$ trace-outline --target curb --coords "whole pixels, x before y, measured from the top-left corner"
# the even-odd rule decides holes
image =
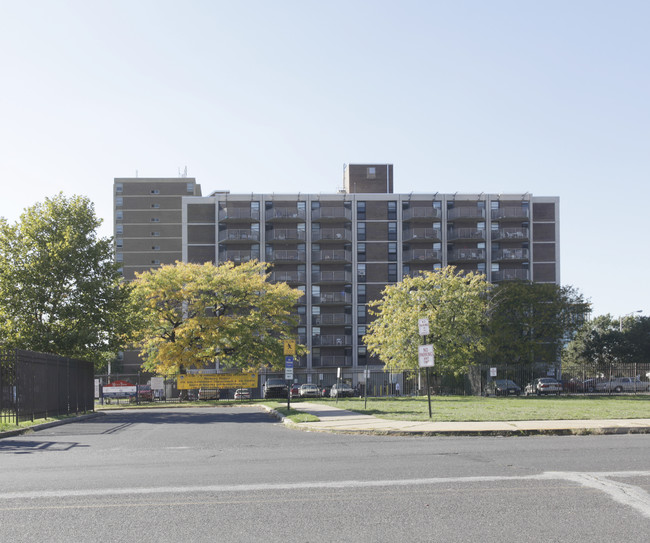
[[[77,422],[105,415],[105,412],[94,412],[92,413],[84,414],[50,422],[39,424],[19,429],[0,432],[0,439],[8,437],[12,437],[29,433],[40,430],[67,424],[73,422]]]

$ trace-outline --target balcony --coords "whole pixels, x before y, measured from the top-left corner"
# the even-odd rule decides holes
[[[440,229],[434,228],[413,228],[411,229],[405,229],[403,232],[403,241],[441,241],[441,233]]]
[[[476,220],[485,219],[486,214],[484,208],[472,207],[455,207],[448,210],[447,215],[448,221],[460,219],[474,219]]]
[[[352,300],[352,293],[338,292],[336,293],[322,293],[316,296],[312,295],[312,304],[319,305],[327,305],[331,304],[335,305],[346,304],[351,304]]]
[[[448,241],[454,241],[463,240],[472,241],[481,240],[485,240],[486,238],[485,230],[473,228],[457,228],[449,231],[448,234]]]
[[[273,282],[300,283],[306,283],[306,272],[302,271],[272,271],[271,273],[270,280]]]
[[[260,213],[259,209],[252,209],[248,208],[226,208],[220,209],[218,215],[219,221],[231,221],[242,220],[259,221],[260,217]]]
[[[266,254],[267,261],[274,262],[301,262],[301,263],[306,261],[306,252],[303,250],[274,250]]]
[[[352,366],[352,356],[339,355],[337,356],[327,356],[324,355],[320,356],[313,356],[312,361],[312,367],[329,367]]]
[[[438,262],[442,261],[442,250],[424,249],[412,249],[403,252],[403,262]]]
[[[235,263],[240,263],[247,262],[253,260],[259,260],[260,256],[258,251],[230,250],[225,251],[219,251],[219,262],[231,261]]]
[[[524,241],[529,239],[529,229],[524,227],[509,227],[507,228],[502,228],[498,230],[493,230],[491,233],[492,240],[520,240]]]
[[[346,271],[342,270],[340,271],[330,271],[312,272],[312,283],[352,283],[352,271]]]
[[[506,269],[508,270],[491,271],[491,281],[495,282],[513,280],[529,280],[530,277],[529,270],[525,269]]]
[[[352,262],[352,253],[350,250],[340,249],[336,249],[334,250],[330,250],[312,251],[312,262]]]
[[[316,326],[343,325],[352,325],[352,316],[348,314],[340,313],[333,313],[329,314],[313,315],[312,318],[312,325]]]
[[[284,221],[289,222],[304,222],[306,218],[306,210],[295,207],[275,207],[267,210],[265,216],[267,221],[276,222],[280,222]]]
[[[415,221],[422,220],[431,221],[434,219],[440,219],[442,215],[440,208],[426,207],[409,207],[411,208],[404,209],[402,213],[402,219],[405,221]]]
[[[352,241],[352,233],[351,229],[343,228],[326,228],[312,231],[312,241],[321,241],[325,240],[330,241]]]
[[[352,216],[352,212],[350,208],[340,207],[320,207],[320,208],[312,210],[312,221],[325,221],[344,220],[351,221]]]
[[[491,209],[491,216],[492,220],[525,220],[529,218],[529,210],[527,207],[516,206],[504,207],[497,209]]]
[[[318,335],[312,337],[312,346],[332,346],[337,347],[352,346],[352,337],[345,335]]]
[[[219,232],[218,238],[219,242],[240,242],[244,241],[259,242],[260,236],[259,231],[248,229],[227,229]]]
[[[486,253],[485,249],[457,249],[449,252],[448,255],[448,261],[452,262],[463,261],[481,261],[486,259]]]
[[[492,256],[492,260],[497,261],[525,261],[529,260],[529,250],[526,248],[505,248],[494,252]]]
[[[292,229],[274,229],[266,232],[266,240],[267,242],[306,241],[306,233],[304,230]]]

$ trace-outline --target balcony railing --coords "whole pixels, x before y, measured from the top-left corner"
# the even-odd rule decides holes
[[[313,356],[312,361],[312,366],[319,367],[329,367],[348,366],[352,366],[352,357],[343,355],[337,356],[332,356],[323,355],[319,356]]]
[[[319,295],[312,295],[312,304],[320,305],[325,304],[350,304],[352,301],[352,297],[351,293],[346,293],[322,293]]]
[[[525,269],[510,269],[508,270],[503,270],[495,271],[491,272],[491,281],[493,282],[513,280],[529,280],[530,277],[529,270]]]
[[[342,249],[333,249],[335,250],[330,250],[312,251],[312,262],[352,262],[352,252],[348,250]]]
[[[312,325],[317,326],[340,325],[348,325],[352,324],[352,316],[348,314],[340,313],[333,313],[335,314],[330,314],[312,315]]]
[[[224,208],[219,210],[218,216],[220,221],[231,220],[260,220],[260,211],[256,209],[244,208]]]
[[[219,242],[230,241],[259,241],[260,237],[259,231],[248,229],[227,229],[219,232]]]
[[[306,279],[306,271],[272,271],[270,279],[274,282],[301,283],[305,283]]]
[[[485,249],[458,249],[448,252],[448,261],[470,261],[485,260],[486,256],[486,252]]]
[[[448,232],[448,240],[485,240],[485,230],[472,228],[456,228]]]
[[[306,233],[304,230],[292,229],[274,229],[266,232],[266,242],[279,241],[306,241]]]
[[[440,229],[434,228],[414,228],[410,229],[405,229],[403,232],[403,241],[439,241],[441,238],[441,233]]]
[[[491,209],[491,216],[492,220],[522,219],[526,219],[529,218],[529,209],[524,207],[513,206],[511,207],[504,207],[497,209]]]
[[[507,228],[502,228],[498,230],[492,230],[491,234],[492,240],[529,240],[529,229],[524,227],[509,227]]]
[[[326,220],[337,219],[342,219],[351,220],[352,216],[352,212],[351,209],[343,207],[320,207],[320,208],[312,210],[312,221]]]
[[[339,228],[328,228],[326,229],[321,229],[312,231],[312,241],[327,240],[352,241],[352,233],[351,229]]]
[[[455,207],[448,210],[447,215],[448,220],[465,219],[484,219],[486,215],[484,208],[472,207]]]
[[[529,260],[529,250],[526,248],[505,248],[497,251],[493,253],[492,258],[494,260]]]
[[[352,283],[352,271],[346,271],[342,270],[340,271],[330,271],[312,272],[312,283]]]
[[[427,207],[410,207],[410,208],[403,210],[402,217],[404,221],[411,220],[425,219],[428,220],[437,219],[441,218],[441,211],[439,208]]]
[[[299,220],[304,221],[306,218],[306,211],[303,209],[299,209],[296,207],[276,207],[266,210],[266,220]]]
[[[426,249],[412,249],[403,252],[403,260],[406,262],[425,262],[442,261],[442,250]]]
[[[237,263],[247,262],[253,260],[259,260],[260,256],[259,252],[255,251],[247,251],[230,250],[226,251],[219,251],[219,261],[223,262],[226,261],[231,261]]]
[[[348,346],[352,345],[352,337],[344,335],[317,335],[312,337],[312,346]]]
[[[287,262],[306,262],[306,254],[304,250],[274,250],[267,254],[267,260],[274,262],[286,261]]]

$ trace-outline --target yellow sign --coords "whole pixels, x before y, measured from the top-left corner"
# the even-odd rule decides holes
[[[284,355],[287,356],[295,356],[296,354],[296,341],[294,340],[284,340]]]
[[[198,388],[215,389],[256,388],[258,382],[257,373],[244,373],[240,374],[184,374],[178,375],[178,380],[177,387],[179,390],[200,389]]]

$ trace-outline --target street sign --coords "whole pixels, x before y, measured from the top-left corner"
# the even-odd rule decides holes
[[[294,340],[284,340],[283,345],[284,343],[284,355],[296,356],[296,341]]]
[[[490,376],[492,377],[496,377],[497,375],[497,368],[495,367],[491,367],[490,370]]]
[[[293,380],[294,376],[293,374],[294,364],[294,360],[293,356],[286,356],[285,359],[285,379],[288,380]]]
[[[419,335],[424,336],[429,335],[430,332],[429,327],[429,322],[428,318],[422,318],[418,320],[419,334]]]
[[[434,352],[433,345],[422,345],[418,347],[418,359],[419,367],[434,367]]]

